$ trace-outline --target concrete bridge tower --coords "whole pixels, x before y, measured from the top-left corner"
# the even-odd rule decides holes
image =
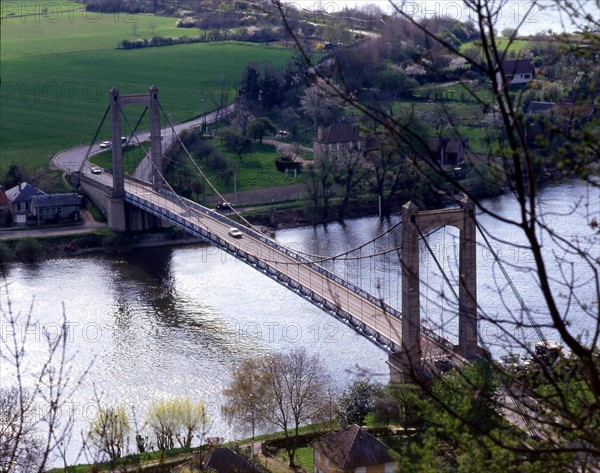
[[[151,182],[154,189],[159,190],[162,186],[162,180],[163,166],[161,136],[159,96],[158,88],[153,85],[149,88],[148,94],[141,94],[120,96],[119,91],[114,87],[109,94],[111,118],[112,162],[112,170],[113,184],[108,196],[110,202],[107,208],[107,216],[109,228],[118,231],[124,231],[132,229],[131,222],[137,219],[127,214],[126,206],[124,200],[125,193],[123,155],[121,141],[121,115],[124,108],[130,104],[142,104],[149,108],[150,116],[150,138]]]
[[[409,382],[423,370],[423,356],[421,338],[419,258],[419,235],[431,228],[449,225],[458,228],[460,232],[459,255],[459,344],[453,348],[455,352],[468,360],[476,358],[480,353],[477,341],[478,330],[477,311],[476,239],[476,220],[474,203],[466,197],[460,201],[461,208],[430,211],[420,211],[411,201],[404,205],[402,211],[402,350],[389,356],[392,381]]]

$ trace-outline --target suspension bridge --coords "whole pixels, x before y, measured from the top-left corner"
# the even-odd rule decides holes
[[[110,94],[110,103],[105,116],[111,114],[112,150],[112,173],[95,173],[85,161],[77,173],[79,184],[99,207],[105,210],[110,228],[117,231],[138,230],[164,225],[174,225],[234,256],[330,314],[388,352],[391,378],[402,382],[427,366],[431,369],[441,359],[456,365],[479,356],[482,352],[478,345],[476,277],[476,227],[474,205],[467,200],[462,201],[460,208],[421,212],[410,202],[402,208],[402,307],[401,311],[319,264],[319,260],[286,247],[255,229],[238,214],[244,225],[222,214],[177,195],[164,177],[164,158],[161,142],[160,113],[173,128],[170,118],[162,109],[157,88],[152,86],[147,94],[123,96],[114,88]],[[458,315],[458,346],[421,323],[419,265],[418,246],[426,231],[447,225],[460,229]],[[125,105],[142,103],[150,112],[150,150],[146,158],[152,170],[149,182],[124,175],[121,145],[121,116],[127,125],[132,137],[137,134],[124,113]],[[200,175],[211,185],[201,169],[187,153]],[[242,238],[233,236],[230,231],[233,226],[242,233]],[[179,146],[188,151],[179,139]]]

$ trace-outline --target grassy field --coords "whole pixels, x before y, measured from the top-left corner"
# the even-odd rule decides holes
[[[227,43],[203,43],[129,50],[115,49],[120,40],[152,36],[151,25],[155,35],[176,36],[195,34],[194,30],[175,29],[175,19],[141,15],[84,14],[69,2],[64,2],[69,13],[56,13],[50,22],[51,9],[47,15],[7,16],[8,9],[42,10],[44,3],[28,1],[6,5],[3,1],[2,47],[1,51],[0,164],[4,167],[13,162],[26,164],[30,168],[47,165],[52,154],[62,149],[90,142],[107,107],[109,90],[116,85],[122,94],[146,93],[151,83],[160,88],[160,100],[166,113],[172,115],[173,120],[180,121],[217,107],[221,89],[229,91],[229,101],[233,100],[241,72],[247,64],[271,61],[282,65],[293,50],[256,45]],[[140,111],[131,106],[126,110],[132,125],[138,119]],[[107,121],[97,139],[107,139],[110,134]],[[46,2],[49,7],[56,9],[61,3]],[[140,128],[148,128],[144,121]],[[134,35],[133,25],[138,25]]]
[[[509,47],[509,40],[502,38],[497,38],[496,41],[499,48],[502,52],[508,45],[508,51],[519,52],[530,47],[532,42],[528,40],[521,40],[517,39],[511,42]],[[479,46],[480,43],[476,40],[461,44],[460,49],[461,52],[464,52],[465,50],[475,46]]]
[[[253,142],[250,151],[243,154],[241,161],[237,155],[226,150],[219,138],[209,141],[213,146],[226,157],[230,164],[230,169],[235,170],[235,184],[238,191],[242,191],[293,184],[304,182],[305,174],[301,172],[294,178],[276,170],[275,161],[280,154],[273,145],[263,143]],[[223,173],[210,170],[203,159],[198,162],[208,179],[213,183],[220,193],[229,193],[234,192],[234,181],[232,172]],[[197,170],[188,162],[184,172],[192,176],[197,176]],[[206,190],[206,195],[214,195],[213,191],[209,186]]]

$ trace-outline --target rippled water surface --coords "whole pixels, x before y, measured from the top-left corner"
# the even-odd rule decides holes
[[[13,265],[7,273],[8,293],[14,311],[27,312],[30,308],[39,324],[36,332],[29,334],[28,353],[33,361],[43,353],[42,327],[51,331],[66,313],[69,323],[70,348],[76,373],[91,365],[80,390],[70,399],[72,411],[76,413],[76,429],[85,429],[93,415],[96,395],[105,403],[118,401],[134,409],[139,421],[151,402],[174,395],[190,396],[206,401],[213,421],[208,435],[232,438],[242,433],[234,433],[220,415],[221,393],[237,363],[245,357],[303,346],[310,352],[320,354],[342,388],[365,372],[373,379],[385,383],[388,377],[387,356],[381,349],[291,292],[232,257],[207,245],[141,250],[125,256],[111,257],[100,255],[46,261],[36,265]],[[358,247],[385,232],[385,236],[344,257],[322,263],[398,308],[400,292],[400,267],[397,249],[401,240],[398,216],[385,223],[375,218],[361,218],[342,224],[277,231],[278,241],[311,255],[336,255]],[[437,261],[449,275],[449,282],[441,278],[435,262],[421,242],[421,276],[424,283],[421,295],[423,320],[451,339],[456,335],[455,303],[451,293],[456,280],[456,232],[448,229],[435,232],[428,239]],[[547,188],[542,194],[546,210],[553,209],[548,221],[571,239],[590,236],[588,222],[600,213],[600,195],[579,183]],[[509,309],[520,314],[519,306],[479,235],[478,264],[478,289],[481,306],[488,317],[502,319]],[[531,271],[531,254],[496,241],[492,244],[507,262],[506,266],[537,321],[548,321],[539,298],[535,271]],[[512,227],[494,222],[487,215],[479,215],[479,223],[494,234],[511,243],[519,242]],[[497,352],[505,341],[491,324],[483,323],[480,329],[491,350]],[[502,197],[490,203],[491,209],[505,216],[516,216],[510,197]],[[582,334],[596,322],[571,308],[572,324]],[[583,294],[592,305],[599,303],[594,293],[583,285]],[[3,367],[2,384],[10,382],[10,373]],[[598,239],[588,249],[600,256]],[[550,269],[559,277],[556,266]],[[590,269],[579,268],[582,274]]]

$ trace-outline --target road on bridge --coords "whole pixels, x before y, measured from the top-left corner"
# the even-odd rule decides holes
[[[392,350],[399,350],[402,345],[402,321],[391,313],[381,304],[377,304],[332,279],[320,271],[320,267],[301,262],[287,253],[278,243],[263,236],[264,241],[248,233],[244,233],[242,238],[234,238],[228,234],[230,227],[244,228],[235,222],[215,213],[210,210],[200,211],[187,204],[186,199],[173,200],[153,190],[149,184],[126,178],[125,185],[126,192],[164,211],[163,217],[183,219],[190,227],[207,232],[221,241],[221,247],[229,245],[239,253],[246,262],[254,258],[266,264],[281,274],[276,279],[302,295],[295,287],[297,282],[305,289],[304,293],[311,292],[316,296],[304,297],[331,311],[345,313],[348,324],[375,341],[375,335],[380,336],[377,343],[381,345],[381,339],[387,339],[393,343]],[[422,333],[423,354],[428,357],[438,357],[447,353],[437,341]],[[93,177],[109,185],[112,183],[111,176],[96,175]]]

